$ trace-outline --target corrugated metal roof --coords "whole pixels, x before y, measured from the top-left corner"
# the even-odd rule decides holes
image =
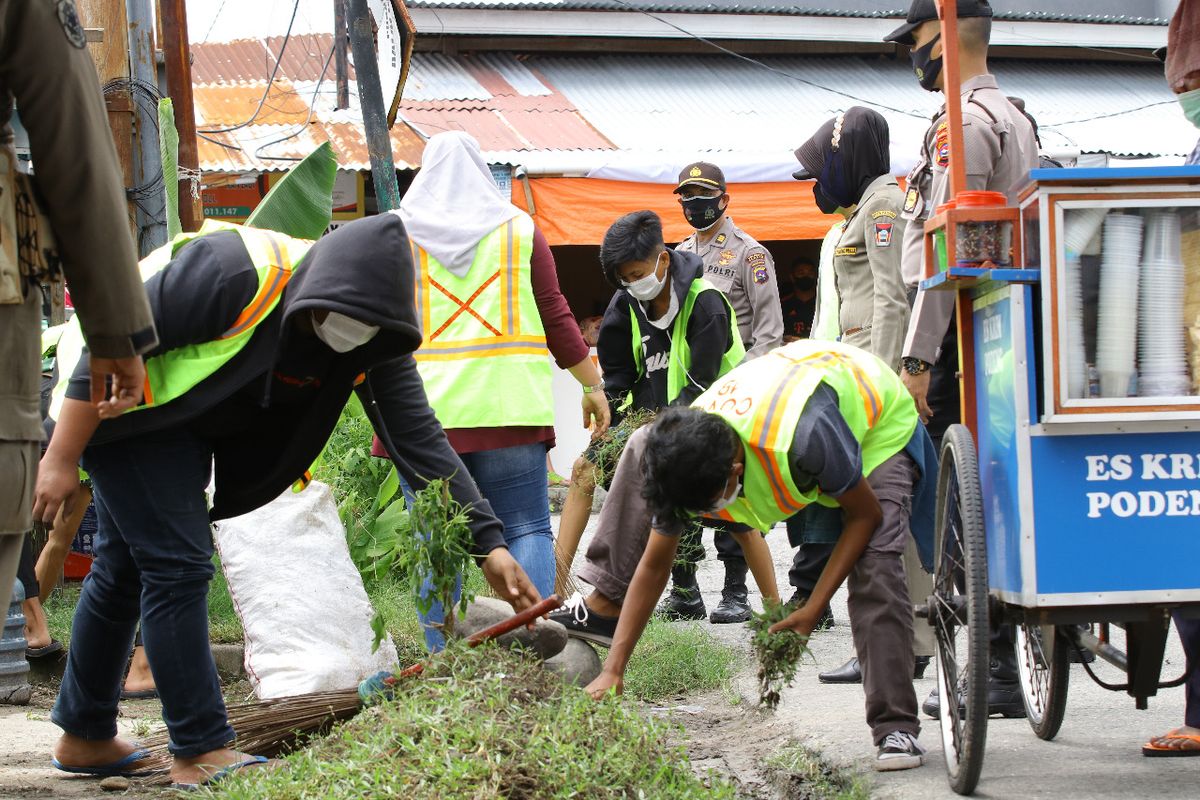
[[[351,80],[349,109],[335,110],[335,88],[331,69],[313,98],[333,40],[331,35],[293,35],[283,53],[278,74],[256,117],[247,125],[263,97],[282,39],[193,44],[196,118],[201,137],[199,143],[201,170],[229,172],[287,169],[291,159],[327,140],[333,143],[341,168],[369,169],[355,82]],[[398,168],[417,167],[425,138],[445,130],[465,130],[476,137],[485,151],[570,151],[590,149],[611,150],[614,146],[579,114],[571,103],[511,53],[493,53],[478,57],[452,57],[439,54],[415,54],[392,137]],[[212,132],[236,126],[236,131]]]
[[[449,9],[638,11],[672,13],[774,14],[795,16],[880,17],[905,17],[910,4],[897,0],[826,0],[818,4],[784,3],[774,0],[729,0],[722,2],[710,0],[575,0],[406,0],[410,8]],[[994,4],[996,19],[1159,25],[1168,24],[1157,3],[1152,0],[1090,0],[1085,4],[1069,0],[1000,0]]]
[[[546,56],[527,62],[570,100],[593,126],[622,149],[667,152],[789,152],[808,137],[815,128],[839,110],[867,101],[891,108],[878,108],[889,120],[895,152],[916,153],[930,115],[938,109],[940,97],[920,90],[907,65],[892,60],[851,57],[764,57],[760,60],[768,69],[721,56],[654,55]],[[1157,65],[1005,61],[994,64],[1002,88],[1023,98],[1044,129],[1043,142],[1048,147],[1077,146],[1085,151],[1130,155],[1186,155],[1195,143],[1195,129],[1182,117]],[[1077,120],[1154,103],[1163,104],[1132,113],[1085,123]]]

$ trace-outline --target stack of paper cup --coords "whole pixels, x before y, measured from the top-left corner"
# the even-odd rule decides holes
[[[1064,244],[1066,252],[1066,283],[1067,347],[1065,351],[1067,356],[1068,397],[1075,399],[1088,397],[1088,387],[1084,329],[1084,312],[1082,286],[1082,268],[1080,256],[1100,232],[1107,210],[1103,208],[1090,209],[1069,209],[1064,212]]]
[[[1147,211],[1145,241],[1141,269],[1139,294],[1138,359],[1138,395],[1152,397],[1188,395],[1189,383],[1185,350],[1183,315],[1184,284],[1182,259],[1180,251],[1181,239],[1180,218],[1176,212],[1165,210]]]
[[[1098,318],[1097,364],[1100,380],[1100,396],[1105,397],[1127,397],[1134,372],[1138,318],[1133,307],[1138,294],[1144,218],[1135,214],[1111,213],[1104,219]]]

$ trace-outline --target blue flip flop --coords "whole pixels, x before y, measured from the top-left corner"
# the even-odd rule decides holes
[[[263,756],[252,756],[247,759],[227,766],[216,772],[200,783],[171,783],[171,789],[179,791],[196,791],[205,787],[210,787],[228,778],[242,768],[266,763],[270,760]]]
[[[78,766],[64,765],[55,758],[52,758],[52,765],[57,769],[69,773],[89,775],[99,777],[110,777],[114,776],[127,777],[142,777],[152,774],[154,770],[139,770],[127,769],[133,764],[152,755],[149,750],[138,749],[118,761],[103,765],[89,766]]]

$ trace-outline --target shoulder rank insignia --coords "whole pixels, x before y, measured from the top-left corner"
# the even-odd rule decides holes
[[[722,246],[727,240],[727,234],[723,233],[719,233],[714,239],[716,246]]]

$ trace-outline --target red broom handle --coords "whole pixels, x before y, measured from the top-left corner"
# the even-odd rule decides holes
[[[562,603],[557,594],[553,594],[535,605],[501,622],[477,632],[466,639],[467,646],[474,647],[486,641],[497,638],[530,623],[558,608]],[[396,679],[418,675],[422,672],[425,666],[423,662],[419,662],[395,674]]]

